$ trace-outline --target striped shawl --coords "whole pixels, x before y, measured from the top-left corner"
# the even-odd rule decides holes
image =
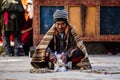
[[[38,63],[46,61],[45,60],[46,53],[45,55],[46,51],[46,50],[50,42],[53,38],[53,37],[55,30],[55,24],[53,24],[53,25],[44,36],[43,38],[36,48],[36,49],[33,55],[31,63],[37,62]],[[87,68],[91,68],[91,66],[88,58],[88,54],[86,49],[84,45],[82,39],[81,41],[80,37],[75,31],[71,25],[68,26],[72,29],[70,29],[72,34],[74,38],[74,42],[75,41],[78,48],[80,48],[80,49],[85,55],[85,56],[78,65],[78,66],[83,67],[83,66],[86,67],[87,65]]]

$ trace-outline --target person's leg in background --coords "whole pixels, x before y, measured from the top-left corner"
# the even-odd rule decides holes
[[[21,42],[21,32],[19,31],[14,31],[14,55],[17,56],[24,56],[25,54],[23,48],[23,44]]]
[[[6,55],[13,56],[13,52],[10,44],[10,33],[12,32],[8,31],[4,31],[3,33],[2,31],[2,37],[3,43],[3,47]]]
[[[13,31],[14,37],[14,52],[15,56],[24,56],[25,54],[23,48],[23,44],[21,42],[21,29],[24,24],[24,13],[22,12],[17,12],[16,14],[15,12],[16,18],[14,22],[15,22],[14,29],[14,33]]]

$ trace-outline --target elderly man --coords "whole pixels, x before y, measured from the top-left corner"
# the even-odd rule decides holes
[[[79,36],[75,31],[72,26],[68,23],[68,12],[64,10],[56,10],[54,14],[53,15],[54,21],[55,23],[53,25],[45,35],[41,41],[36,48],[35,52],[32,59],[31,64],[34,68],[39,68],[50,67],[48,68],[53,69],[53,67],[57,60],[56,55],[56,54],[60,54],[63,56],[59,57],[63,60],[63,62],[66,64],[70,62],[72,63],[72,68],[86,69],[90,69],[91,67],[88,57],[88,54],[84,45]],[[50,61],[53,65],[53,66],[49,65],[49,63]]]

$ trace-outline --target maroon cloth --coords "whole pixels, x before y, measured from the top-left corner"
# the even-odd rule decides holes
[[[27,45],[32,45],[33,35],[33,30],[32,29],[26,32],[21,34],[21,38],[23,43]],[[32,27],[32,19],[28,19],[25,23],[25,25],[23,27],[21,32],[24,30],[26,30]]]

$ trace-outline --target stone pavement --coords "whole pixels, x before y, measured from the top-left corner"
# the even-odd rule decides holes
[[[64,72],[45,73],[31,73],[29,72],[32,67],[30,64],[31,57],[30,59],[28,56],[20,57],[0,57],[0,80],[120,80],[120,56],[112,55],[114,56],[102,55],[89,55],[90,61],[92,65],[93,68],[90,70],[81,71],[77,70],[71,70]]]

